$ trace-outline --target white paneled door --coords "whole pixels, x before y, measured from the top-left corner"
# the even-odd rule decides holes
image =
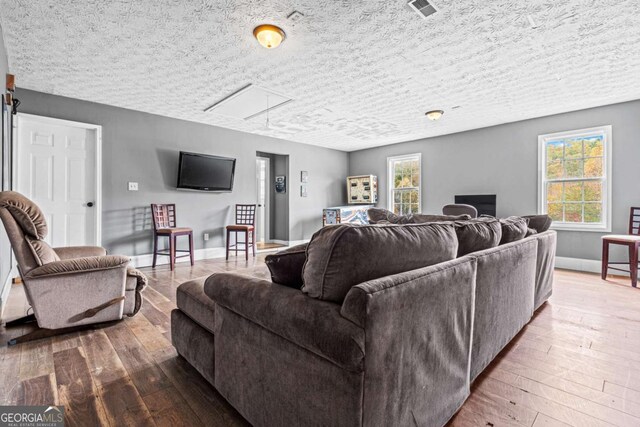
[[[100,245],[100,237],[99,162],[97,158],[100,148],[101,131],[99,126],[23,114],[18,116],[15,173],[15,189],[37,203],[45,215],[49,226],[49,235],[46,240],[54,247],[84,245]]]

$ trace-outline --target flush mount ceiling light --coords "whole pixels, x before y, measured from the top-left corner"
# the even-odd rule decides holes
[[[425,113],[425,114],[429,120],[434,121],[436,121],[440,119],[444,113],[444,111],[442,110],[433,110]]]
[[[268,49],[272,49],[278,47],[284,40],[286,36],[284,31],[280,28],[274,25],[264,24],[266,25],[260,25],[253,30],[253,33],[258,42],[264,47]]]

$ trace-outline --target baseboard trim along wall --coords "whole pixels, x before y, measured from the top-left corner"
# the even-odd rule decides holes
[[[226,257],[226,247],[216,247],[212,248],[198,249],[194,251],[194,259],[199,260],[221,258]],[[152,265],[153,259],[153,254],[143,254],[145,255],[132,256],[130,257],[132,266],[137,267],[148,267]],[[308,242],[308,240],[298,240],[296,241],[279,241],[277,242],[285,245],[289,247]],[[156,265],[164,265],[169,264],[169,256],[158,256]],[[275,252],[286,248],[284,247],[280,247],[278,248],[274,248],[258,250],[256,251],[257,253],[270,252]],[[176,259],[176,263],[190,262],[189,257],[185,257]],[[238,255],[244,257],[244,253],[239,252]],[[235,251],[232,256],[235,257]]]
[[[2,286],[0,294],[0,318],[2,318],[9,294],[12,284],[13,278],[15,273],[14,268],[11,268],[7,277],[5,281]]]
[[[600,273],[602,263],[598,260],[594,260],[564,257],[556,257],[555,264],[556,268],[587,272],[596,273]],[[223,246],[214,248],[198,249],[194,251],[194,256],[195,260],[222,258],[226,257],[226,250]],[[152,265],[153,256],[152,253],[130,257],[133,267],[147,267]],[[280,243],[289,247],[308,242],[308,240],[299,240],[297,241],[271,241],[274,243]],[[164,256],[160,256],[157,261],[157,265],[165,265],[169,263],[168,257]],[[270,252],[274,252],[284,249],[284,247],[276,248],[257,250],[257,253]],[[189,262],[189,257],[176,259],[176,263]],[[7,298],[3,295],[1,299],[3,306],[6,299]],[[621,272],[615,272],[616,275],[629,275]]]
[[[556,268],[580,271],[584,272],[599,273],[601,272],[601,261],[599,260],[584,259],[565,257],[556,257],[555,262],[555,266]],[[609,272],[616,275],[625,276],[629,276],[629,274],[623,272],[612,270]]]

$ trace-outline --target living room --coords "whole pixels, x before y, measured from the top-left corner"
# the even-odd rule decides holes
[[[283,2],[73,2],[0,0],[0,75],[3,81],[0,226],[0,412],[15,417],[57,411],[66,425],[612,425],[640,425],[640,378],[632,367],[640,349],[637,278],[640,212],[635,180],[640,178],[640,78],[640,5],[634,1],[501,2],[453,1]]]

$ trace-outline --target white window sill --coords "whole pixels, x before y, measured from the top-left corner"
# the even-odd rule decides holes
[[[588,232],[607,233],[611,233],[611,227],[607,225],[599,224],[595,224],[591,225],[587,224],[578,224],[556,223],[552,223],[550,228],[554,230],[561,231],[569,231]]]

